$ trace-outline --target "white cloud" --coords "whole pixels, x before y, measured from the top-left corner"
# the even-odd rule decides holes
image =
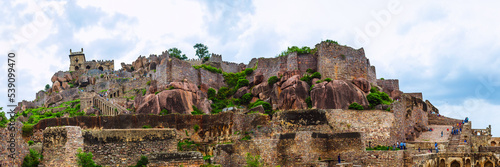
[[[465,117],[469,117],[469,119],[472,123],[472,128],[477,129],[485,129],[488,125],[492,125],[492,136],[500,136],[500,122],[497,121],[500,116],[500,104],[492,104],[482,99],[465,99],[461,105],[455,105],[447,104],[436,106],[440,111],[440,114],[453,118],[460,119],[465,119]]]

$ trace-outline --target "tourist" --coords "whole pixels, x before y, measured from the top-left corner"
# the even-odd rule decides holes
[[[419,146],[418,148],[418,152],[420,152],[421,151]]]
[[[462,132],[462,128],[460,128],[460,132]]]
[[[436,149],[438,145],[436,141],[435,143],[435,147]]]
[[[464,144],[467,144],[467,140],[465,138],[464,140]]]
[[[441,133],[441,137],[443,137],[443,130]]]
[[[341,158],[339,153],[338,158],[338,163],[341,163]]]

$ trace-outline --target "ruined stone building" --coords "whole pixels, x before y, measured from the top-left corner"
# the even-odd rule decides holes
[[[110,70],[110,71],[114,70],[114,60],[98,60],[86,61],[85,55],[83,52],[83,48],[81,48],[81,51],[77,52],[79,51],[73,52],[70,48],[70,56],[69,54],[70,62],[70,66],[69,71],[76,71],[84,69],[89,70],[93,69],[97,69],[103,71]]]

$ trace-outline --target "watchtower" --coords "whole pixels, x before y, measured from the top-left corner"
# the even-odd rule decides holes
[[[85,58],[85,54],[83,53],[83,49],[82,47],[80,52],[72,52],[71,48],[70,51],[70,56],[69,54],[70,61],[70,65],[69,70],[72,71],[76,71],[80,69],[82,69],[82,67],[85,63],[86,62]]]

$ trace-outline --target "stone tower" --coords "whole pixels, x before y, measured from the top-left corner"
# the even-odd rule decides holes
[[[84,52],[83,54],[83,49],[82,47],[80,52],[72,52],[71,48],[70,50],[70,54],[69,56],[70,60],[70,64],[69,71],[76,71],[82,69],[85,63],[86,62]]]

